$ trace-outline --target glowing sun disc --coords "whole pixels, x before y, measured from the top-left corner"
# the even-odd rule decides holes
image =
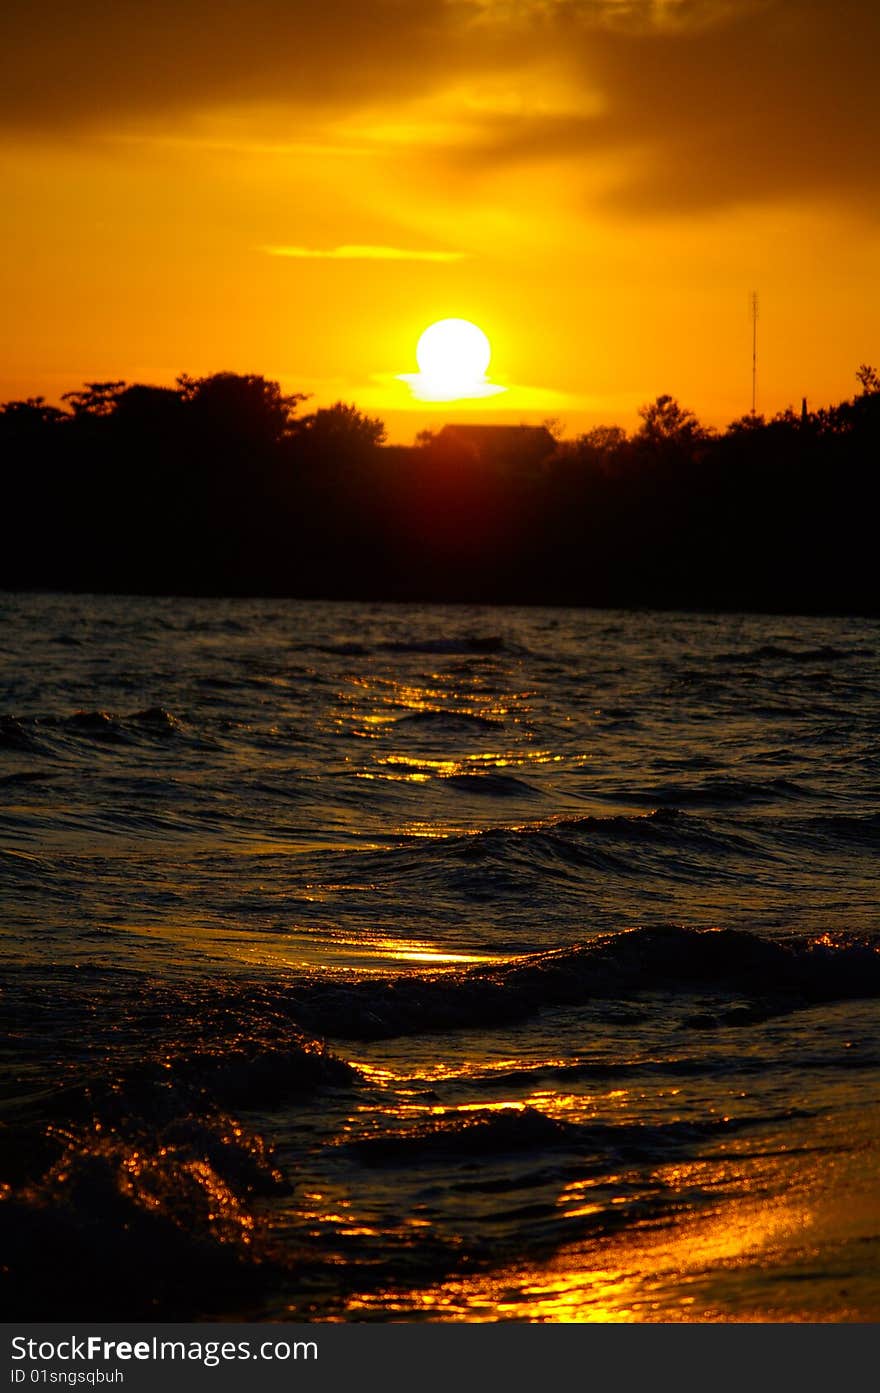
[[[417,344],[416,356],[420,372],[439,385],[445,383],[452,385],[478,383],[483,380],[491,358],[491,346],[485,333],[476,325],[464,319],[450,318],[435,322],[423,332]]]
[[[491,356],[491,346],[485,333],[475,324],[462,318],[447,318],[433,323],[421,334],[415,351],[419,370],[416,374],[397,374],[398,379],[407,384],[413,397],[419,401],[437,403],[492,397],[508,389],[488,380],[486,374]]]

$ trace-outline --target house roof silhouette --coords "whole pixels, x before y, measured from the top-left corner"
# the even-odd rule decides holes
[[[539,463],[553,453],[556,447],[555,439],[546,426],[466,424],[447,424],[436,434],[438,443],[466,448],[476,458],[484,462],[505,460],[518,463]]]

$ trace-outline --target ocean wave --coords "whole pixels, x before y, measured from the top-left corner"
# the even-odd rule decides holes
[[[0,719],[0,748],[22,753],[45,754],[57,751],[65,741],[74,740],[109,745],[152,744],[172,738],[185,739],[200,746],[203,742],[191,731],[180,717],[160,704],[126,713],[120,713],[99,709],[82,709],[63,715],[37,715],[28,717],[5,716]]]
[[[51,717],[43,718],[43,723],[90,734],[103,739],[125,738],[137,733],[164,735],[176,733],[181,729],[182,722],[163,706],[153,706],[124,715],[120,715],[101,710],[90,711],[86,710],[78,711],[66,717],[56,718]]]
[[[22,969],[9,975],[7,1016],[20,1059],[16,1093],[6,1095],[0,1133],[0,1241],[4,1251],[0,1296],[7,1314],[117,1318],[197,1315],[228,1310],[228,1304],[257,1299],[274,1267],[270,1241],[262,1228],[257,1200],[289,1190],[289,1182],[265,1140],[227,1111],[299,1107],[327,1090],[350,1089],[360,1076],[348,1064],[296,1028],[288,1011],[254,985],[156,984],[122,970]],[[101,1003],[101,1025],[95,1023],[95,1000]]]
[[[570,823],[537,823],[519,827],[493,826],[476,831],[429,838],[417,837],[398,846],[362,856],[356,868],[360,873],[385,880],[390,878],[420,876],[446,884],[451,877],[462,891],[481,891],[499,898],[524,879],[530,884],[536,875],[578,882],[583,871],[605,872],[625,875],[638,873],[638,866],[625,850],[626,837],[590,835],[596,829],[589,818]],[[600,828],[605,820],[595,819]]]
[[[297,1027],[295,997],[251,982],[211,984],[189,982],[152,984],[140,973],[116,968],[59,964],[43,968],[21,967],[6,974],[5,1019],[24,1057],[37,1063],[54,1085],[40,1105],[54,1124],[97,1117],[120,1127],[136,1117],[158,1126],[217,1107],[272,1107],[328,1089],[352,1087],[359,1074],[315,1036]],[[26,1078],[20,1096],[12,1089],[7,1092],[8,1116],[30,1105]],[[94,1021],[96,999],[102,1004],[100,1029]]]
[[[802,781],[780,778],[756,779],[732,775],[721,775],[692,782],[677,781],[659,784],[645,789],[626,791],[625,800],[669,808],[712,806],[730,806],[781,801],[789,802],[805,800],[815,796],[815,791]]]
[[[315,652],[333,656],[368,656],[372,651],[369,646],[357,641],[342,641],[323,643],[308,643],[291,645],[293,651],[300,652]]]
[[[331,656],[358,657],[379,654],[451,656],[466,655],[490,655],[507,651],[509,646],[503,636],[495,634],[474,634],[404,640],[381,640],[372,644],[348,639],[304,643],[291,645],[295,651],[316,652]]]
[[[662,1118],[599,1116],[573,1121],[526,1106],[434,1106],[433,1113],[382,1108],[385,1086],[341,1059],[318,1035],[368,1038],[468,1027],[491,1039],[491,1031],[548,1007],[641,996],[647,1009],[668,1013],[670,997],[715,993],[721,1017],[752,993],[766,1014],[818,1001],[880,993],[880,959],[876,944],[790,938],[778,944],[735,931],[699,931],[663,926],[602,936],[575,949],[534,954],[490,967],[383,979],[287,973],[257,978],[150,982],[143,974],[106,968],[31,966],[10,975],[10,1025],[21,1048],[23,1095],[6,1101],[0,1132],[0,1226],[4,1255],[0,1295],[9,1318],[132,1319],[193,1319],[235,1309],[260,1309],[266,1292],[288,1284],[299,1300],[332,1272],[334,1291],[360,1288],[365,1269],[387,1283],[389,1260],[396,1279],[436,1280],[458,1268],[497,1265],[500,1253],[550,1252],[574,1238],[660,1217],[675,1198],[651,1171],[740,1131],[797,1115],[768,1109]],[[398,1245],[388,1225],[355,1231],[356,1214],[329,1208],[318,1222],[293,1181],[316,1165],[356,1188],[358,1172],[341,1168],[355,1162],[366,1184],[388,1170],[409,1186],[436,1184],[427,1234],[403,1230]],[[589,1211],[559,1203],[564,1187],[589,1177],[598,1184]],[[285,1149],[279,1158],[257,1132],[280,1106]],[[488,1232],[460,1215],[463,1193],[489,1206]],[[493,1097],[510,1087],[515,1074],[488,1070]],[[445,1195],[454,1206],[454,1232],[444,1229]],[[280,1228],[265,1222],[277,1195]],[[646,1062],[676,1073],[676,1060]],[[338,1263],[351,1262],[351,1276],[339,1277]]]
[[[396,729],[402,726],[425,727],[433,729],[448,730],[453,732],[465,730],[495,730],[504,728],[504,722],[498,719],[468,712],[438,709],[415,711],[399,717],[394,722]]]
[[[794,1059],[742,1050],[738,1040],[717,1035],[718,1049],[663,1057],[623,1055],[619,1058],[543,1062],[488,1071],[468,1078],[469,1091],[494,1096],[519,1090],[532,1095],[536,1089],[572,1089],[578,1085],[618,1083],[625,1086],[637,1080],[643,1087],[658,1079],[723,1078],[728,1085],[734,1078],[778,1075],[793,1064],[797,1070],[824,1073],[831,1071],[873,1070],[880,1067],[880,1058],[875,1051],[862,1053],[847,1049],[821,1053],[808,1053],[799,1048]],[[691,1012],[677,1023],[682,1031],[726,1031],[764,1023],[779,1013],[758,1004],[723,1006],[716,1011]]]
[[[300,1024],[331,1038],[377,1039],[429,1031],[479,1027],[487,1029],[525,1019],[547,1007],[581,1005],[595,1000],[625,998],[659,992],[684,995],[702,990],[759,1000],[764,1018],[820,1002],[880,996],[880,942],[868,939],[857,941],[790,937],[776,941],[738,930],[698,930],[675,925],[639,928],[601,936],[577,947],[527,955],[502,965],[373,982],[313,983],[297,992]]]
[[[495,772],[470,772],[443,776],[439,781],[443,786],[468,794],[496,797],[538,797],[540,791],[527,782],[510,775],[506,775]]]
[[[427,859],[476,861],[482,859],[503,863],[512,856],[534,860],[535,868],[548,859],[565,861],[575,866],[591,866],[632,870],[638,868],[629,856],[625,858],[620,854],[634,847],[662,846],[700,851],[730,852],[755,848],[745,829],[736,830],[728,825],[717,831],[709,821],[672,806],[657,808],[648,813],[593,815],[571,818],[561,817],[515,826],[498,826],[431,839],[418,838],[416,846]]]
[[[284,1182],[259,1139],[246,1137],[235,1120],[215,1114],[212,1118],[174,1125],[157,1134],[130,1126],[122,1130],[94,1124],[53,1136],[58,1154],[39,1179],[5,1192],[0,1201],[0,1225],[5,1261],[0,1276],[0,1298],[8,1318],[32,1319],[36,1310],[56,1319],[92,1319],[98,1310],[104,1319],[147,1319],[169,1314],[177,1318],[227,1310],[229,1301],[252,1302],[264,1288],[272,1253],[254,1213],[252,1198],[280,1187]]]
[[[675,1121],[659,1125],[624,1123],[575,1123],[550,1117],[533,1106],[512,1106],[501,1109],[477,1109],[436,1117],[407,1129],[391,1128],[351,1141],[347,1147],[364,1164],[372,1166],[407,1166],[415,1163],[456,1161],[525,1152],[531,1154],[562,1150],[579,1155],[601,1156],[603,1162],[629,1163],[662,1160],[673,1147],[690,1146],[720,1132],[725,1134],[768,1121],[768,1117],[711,1118],[701,1122]]]
[[[579,1131],[571,1124],[551,1118],[533,1107],[496,1110],[472,1110],[463,1115],[436,1118],[407,1130],[387,1130],[356,1139],[348,1144],[348,1150],[367,1165],[404,1165],[427,1160],[456,1160],[525,1150],[530,1152],[570,1145]]]
[[[815,843],[816,834],[838,845],[847,845],[880,850],[880,812],[861,814],[823,814],[796,820],[793,827],[782,827],[777,830],[781,833],[794,831],[806,844]]]
[[[37,734],[34,721],[8,715],[0,716],[0,749],[20,753],[42,753],[44,748]]]
[[[380,651],[402,654],[408,653],[433,655],[492,654],[507,651],[509,645],[501,635],[493,634],[456,636],[441,638],[385,642],[377,646]]]
[[[388,886],[396,895],[415,879],[439,894],[464,894],[471,900],[501,901],[512,897],[536,907],[560,885],[579,891],[637,883],[657,874],[683,883],[710,869],[714,878],[740,873],[737,862],[746,856],[771,864],[779,853],[750,823],[716,820],[670,807],[649,812],[546,819],[513,824],[495,823],[480,829],[432,836],[401,831],[386,846],[364,848],[356,856],[329,851],[320,861],[315,879],[335,881],[343,876],[348,884]],[[486,800],[487,810],[502,806],[502,794]],[[524,798],[524,789],[511,789],[510,797]]]
[[[746,665],[757,663],[797,664],[816,663],[833,663],[864,654],[870,654],[872,650],[862,647],[842,648],[826,644],[808,648],[795,648],[780,644],[769,643],[751,649],[725,652],[717,656],[716,661],[723,664]]]

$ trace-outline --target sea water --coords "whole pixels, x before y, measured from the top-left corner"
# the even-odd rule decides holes
[[[4,972],[0,1224],[5,1309],[23,1318],[599,1320],[877,1319],[877,1105],[880,1081],[878,869],[880,762],[880,625],[866,619],[167,598],[0,595],[0,862]]]

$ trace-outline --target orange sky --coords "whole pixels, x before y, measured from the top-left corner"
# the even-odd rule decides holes
[[[510,3],[368,0],[153,1],[51,0],[40,7],[7,2],[0,25],[0,164],[4,194],[0,398],[59,393],[96,377],[169,384],[179,372],[256,371],[312,396],[309,407],[345,399],[386,420],[393,441],[449,419],[560,420],[569,436],[601,421],[633,425],[638,404],[670,391],[708,423],[722,425],[749,409],[751,396],[750,292],[760,293],[758,406],[769,413],[807,397],[814,406],[853,395],[859,362],[880,362],[878,182],[880,7],[866,0],[514,0]],[[398,374],[415,372],[415,341],[430,321],[452,315],[478,322],[494,345],[489,376],[509,389],[497,397],[433,408],[414,401]]]

